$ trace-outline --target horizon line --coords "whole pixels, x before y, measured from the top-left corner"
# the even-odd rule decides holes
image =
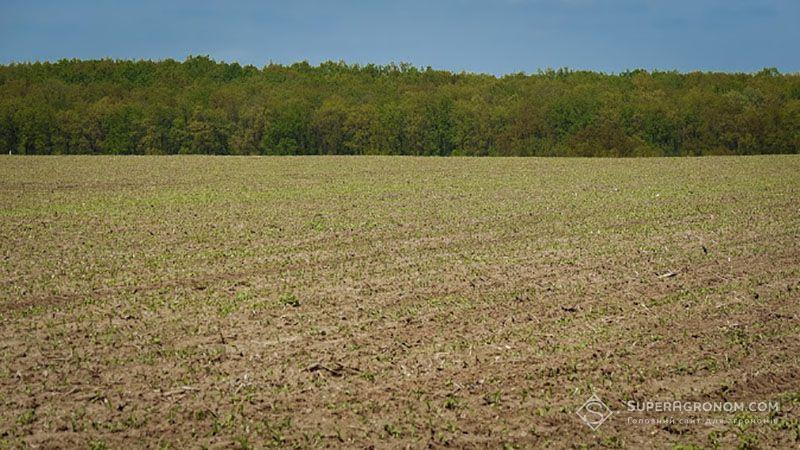
[[[291,63],[277,62],[270,59],[261,66],[233,60],[216,59],[208,54],[189,54],[181,60],[173,57],[153,58],[119,58],[108,56],[97,58],[64,57],[56,59],[14,60],[6,62],[0,62],[0,67],[6,67],[45,64],[57,64],[65,62],[98,62],[107,61],[116,62],[131,62],[135,63],[144,62],[156,63],[169,62],[185,63],[190,60],[204,58],[216,64],[238,65],[243,68],[251,67],[261,71],[274,66],[288,68],[304,64],[312,68],[318,69],[327,64],[334,64],[353,69],[359,69],[373,66],[379,68],[412,68],[421,72],[428,71],[446,72],[456,75],[491,76],[500,79],[512,76],[530,76],[545,75],[553,72],[572,73],[590,73],[611,76],[618,76],[628,74],[644,72],[650,74],[661,74],[668,73],[681,75],[700,74],[748,75],[753,76],[766,72],[782,76],[799,76],[800,72],[782,72],[775,66],[766,66],[754,71],[695,70],[683,71],[678,69],[644,68],[629,68],[619,72],[582,68],[573,68],[569,66],[537,68],[535,72],[530,72],[523,70],[512,72],[496,73],[466,70],[456,70],[418,65],[408,62],[400,62],[390,61],[386,63],[350,63],[343,59],[336,60],[332,59],[322,60],[315,64],[306,59],[296,61]]]

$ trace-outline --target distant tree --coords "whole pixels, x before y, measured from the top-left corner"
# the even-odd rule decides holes
[[[327,154],[501,155],[664,156],[718,154],[797,153],[800,145],[800,74],[782,74],[772,67],[753,74],[650,72],[639,69],[615,75],[565,69],[549,69],[530,75],[519,73],[501,77],[418,68],[410,64],[364,65],[326,62],[314,67],[305,61],[288,66],[271,64],[260,69],[235,63],[217,63],[207,56],[192,56],[183,61],[61,60],[57,62],[0,65],[0,151],[31,154],[106,153],[164,154],[185,153],[232,154]]]
[[[315,139],[315,147],[323,154],[334,154],[345,153],[346,149],[344,144],[346,139],[345,130],[349,107],[341,97],[334,95],[324,100],[320,106],[314,112],[311,119],[311,125]]]

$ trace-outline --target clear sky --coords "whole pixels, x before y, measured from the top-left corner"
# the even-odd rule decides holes
[[[270,62],[289,63],[306,60],[314,64],[327,60],[344,60],[350,63],[408,62],[418,66],[498,74],[564,67],[615,72],[636,68],[689,71],[756,71],[764,67],[776,67],[782,72],[800,72],[800,0],[412,0],[408,1],[354,0],[237,1],[207,0],[0,0],[0,63],[70,58],[183,59],[190,54],[260,66]]]

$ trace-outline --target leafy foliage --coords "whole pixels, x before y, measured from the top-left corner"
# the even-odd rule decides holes
[[[447,72],[408,65],[350,65],[340,62],[326,62],[314,67],[305,62],[287,66],[271,64],[262,68],[221,63],[202,56],[178,61],[64,60],[54,63],[13,64],[0,67],[0,150],[24,154],[182,154],[342,154],[636,156],[718,154],[797,153],[800,144],[800,77],[767,69],[755,74],[690,73],[633,71],[617,75],[561,69],[496,77],[489,75]]]

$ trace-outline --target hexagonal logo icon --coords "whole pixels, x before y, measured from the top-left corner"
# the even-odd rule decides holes
[[[609,407],[594,393],[575,413],[595,432],[613,413]]]

